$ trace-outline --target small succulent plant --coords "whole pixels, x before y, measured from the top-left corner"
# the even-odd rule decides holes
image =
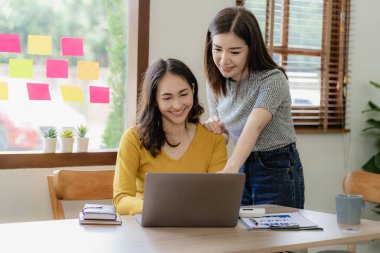
[[[60,137],[63,138],[73,138],[74,134],[73,136],[73,131],[70,129],[63,129],[60,133]]]
[[[58,134],[57,130],[54,128],[50,128],[42,135],[46,138],[57,138]]]
[[[77,125],[77,132],[79,137],[84,138],[86,135],[89,129],[87,126],[83,125],[79,125],[78,127]]]

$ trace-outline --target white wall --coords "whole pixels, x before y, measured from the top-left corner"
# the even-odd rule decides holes
[[[365,1],[353,0],[351,8],[351,21],[349,62],[350,78],[347,112],[348,123],[350,132],[349,134],[335,135],[299,135],[299,145],[305,168],[307,191],[306,200],[306,206],[312,209],[329,211],[334,212],[334,205],[333,196],[337,193],[341,193],[341,183],[343,175],[350,170],[358,170],[377,150],[374,136],[364,135],[361,131],[366,125],[367,115],[364,115],[360,112],[367,107],[367,101],[371,99],[379,101],[380,95],[380,91],[369,85],[368,80],[375,80],[380,81],[380,74],[378,61],[380,58],[380,52],[378,49],[378,41],[380,38],[380,31],[379,26],[380,18],[377,11],[380,6],[380,2],[375,0],[367,0]],[[368,210],[365,217],[380,219],[379,215],[376,215]]]
[[[351,24],[352,29],[350,43],[350,69],[351,73],[349,97],[348,116],[351,129],[350,134],[308,134],[298,135],[298,146],[304,167],[306,186],[306,208],[334,213],[334,195],[341,193],[341,184],[343,176],[347,171],[359,168],[375,151],[373,138],[363,136],[360,132],[365,124],[365,116],[360,113],[369,98],[380,100],[380,92],[376,93],[368,84],[368,80],[380,80],[378,40],[380,42],[380,32],[379,28],[380,18],[378,11],[380,7],[380,1],[372,0],[361,1],[352,0],[352,12],[353,20]],[[151,6],[150,63],[159,57],[166,58],[171,57],[180,59],[189,65],[197,77],[200,87],[200,100],[206,107],[205,91],[205,79],[203,73],[203,49],[207,27],[210,20],[221,8],[235,4],[233,0],[193,0],[189,1],[181,0],[151,0]],[[51,173],[53,169],[16,169],[16,170],[0,170],[0,223],[8,222],[51,219],[51,213],[46,181],[46,176]],[[81,204],[67,206],[66,212],[72,217],[76,217],[76,208]],[[375,218],[380,218],[368,211],[365,216]]]
[[[199,86],[199,96],[201,102],[207,111],[207,104],[205,90],[205,79],[203,69],[203,53],[206,33],[208,28],[208,25],[212,18],[217,12],[225,7],[234,6],[235,0],[193,0],[189,1],[183,0],[151,0],[150,43],[150,50],[149,61],[152,62],[159,58],[175,58],[180,60],[188,65],[196,76]]]

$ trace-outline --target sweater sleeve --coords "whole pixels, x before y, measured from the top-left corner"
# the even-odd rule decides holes
[[[223,169],[225,167],[227,159],[227,150],[225,141],[223,135],[217,135],[216,139],[214,143],[213,150],[208,171],[209,172],[213,173]]]
[[[116,207],[117,212],[122,215],[140,213],[142,212],[143,199],[137,196],[136,195],[136,177],[140,164],[140,143],[137,131],[133,128],[129,128],[125,133],[122,138],[117,156],[113,188],[113,203]]]
[[[273,115],[274,115],[279,106],[283,103],[284,99],[290,98],[290,91],[288,82],[284,74],[279,70],[273,70],[267,72],[263,79],[262,84],[260,87],[260,93],[253,108],[262,108],[267,110]],[[289,99],[289,100],[291,104],[291,99]]]

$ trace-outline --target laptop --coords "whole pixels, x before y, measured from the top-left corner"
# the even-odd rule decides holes
[[[138,222],[145,227],[233,227],[237,224],[245,179],[245,174],[219,174],[197,173],[147,173],[145,179],[143,209],[142,214],[135,215]]]

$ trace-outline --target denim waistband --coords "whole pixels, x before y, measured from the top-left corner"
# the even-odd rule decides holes
[[[294,142],[287,145],[286,146],[271,150],[265,151],[254,151],[250,154],[249,158],[258,158],[260,155],[265,154],[274,153],[283,151],[287,151],[291,153],[293,153],[297,150],[296,147],[296,143]]]

